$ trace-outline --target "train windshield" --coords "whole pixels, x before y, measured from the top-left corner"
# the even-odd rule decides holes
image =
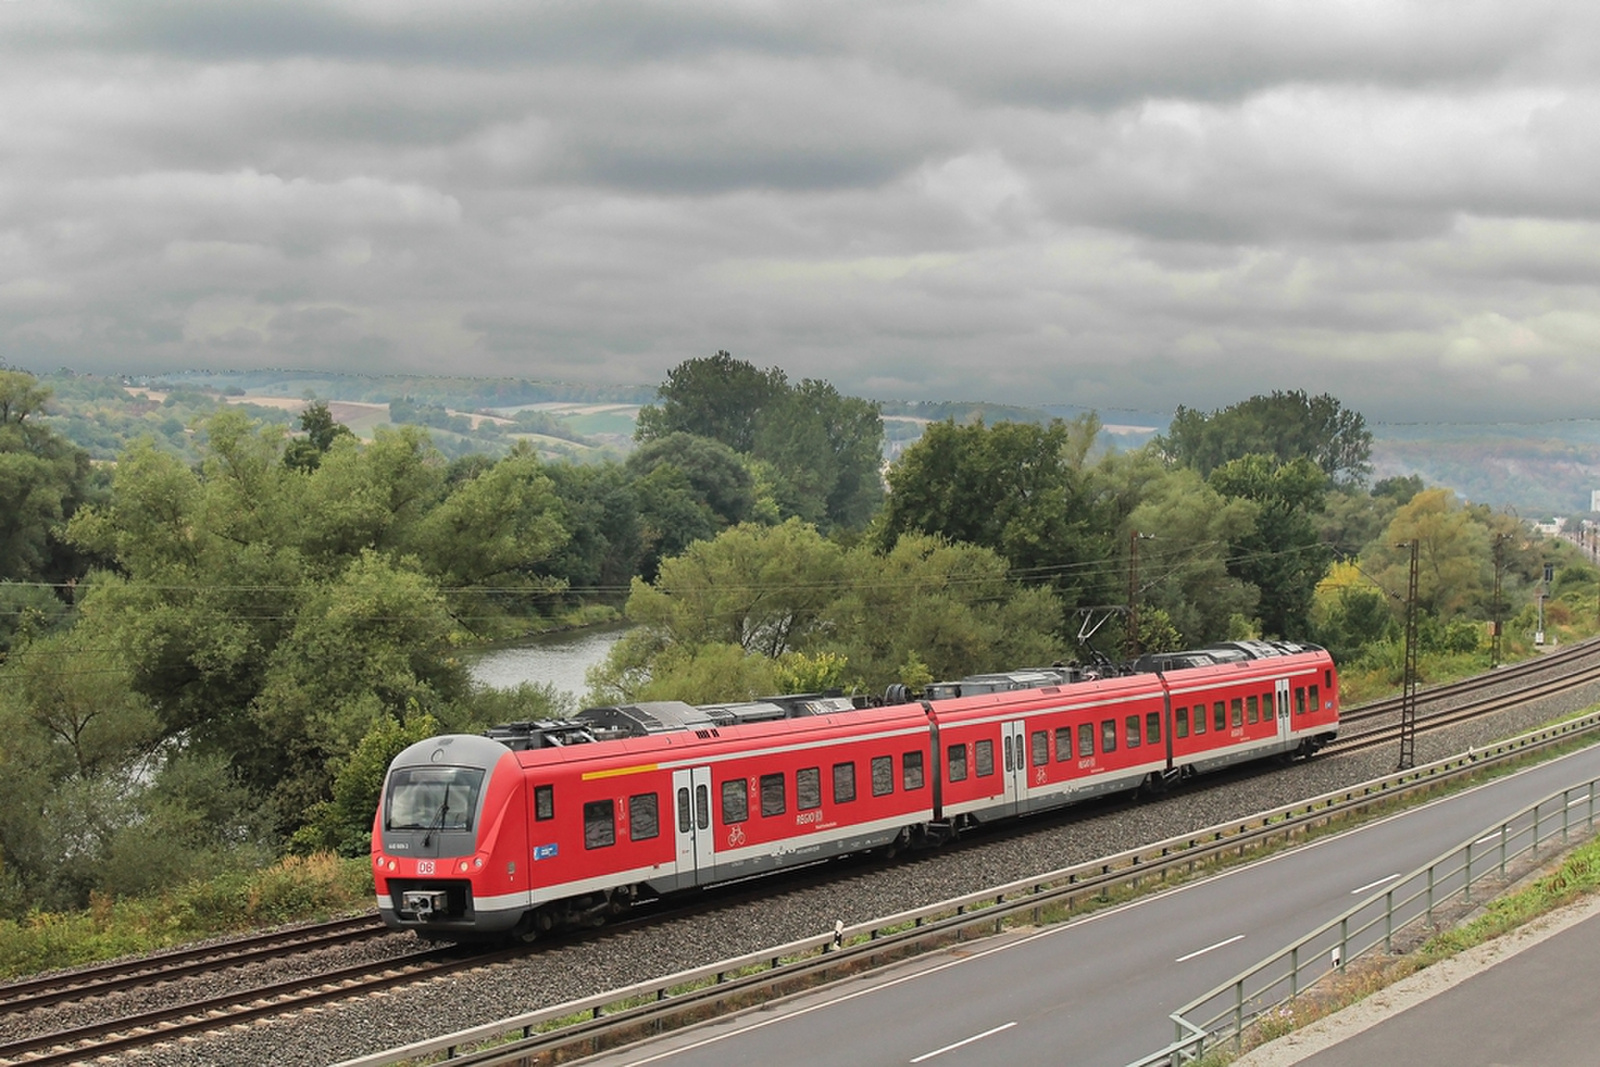
[[[429,766],[396,769],[391,773],[386,807],[385,829],[392,830],[470,830],[484,774],[484,769]]]

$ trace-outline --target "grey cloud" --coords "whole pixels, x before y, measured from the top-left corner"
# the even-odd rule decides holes
[[[1266,388],[1329,390],[1375,419],[1414,412],[1589,411],[1600,398],[1591,364],[1600,339],[1600,86],[1595,15],[1574,1],[1521,5],[1191,3],[1169,0],[1113,5],[790,4],[367,2],[76,4],[21,0],[0,14],[0,360],[135,371],[210,363],[526,375],[651,383],[679,360],[719,349],[864,393],[1158,409],[1225,404]]]

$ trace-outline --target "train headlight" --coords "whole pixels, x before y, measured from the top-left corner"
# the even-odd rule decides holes
[[[466,873],[469,869],[469,862],[463,858],[458,865],[458,871],[461,873]]]
[[[483,857],[480,856],[474,859],[473,864],[475,868],[481,868],[484,862]]]
[[[387,862],[386,866],[388,871],[393,872],[397,871],[397,861],[391,857]]]

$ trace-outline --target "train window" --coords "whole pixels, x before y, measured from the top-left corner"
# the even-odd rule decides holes
[[[905,752],[902,757],[903,787],[907,791],[923,788],[924,781],[923,752]]]
[[[1213,705],[1213,725],[1216,731],[1220,732],[1227,729],[1227,714],[1226,703],[1223,701],[1216,701]]]
[[[1306,713],[1306,690],[1302,687],[1297,687],[1294,692],[1295,700],[1295,712],[1298,716]]]
[[[1060,727],[1055,730],[1054,741],[1055,760],[1059,762],[1072,759],[1072,737],[1070,727]]]
[[[710,824],[709,791],[707,785],[697,785],[695,791],[695,803],[696,825],[699,830],[707,830]]]
[[[485,772],[481,769],[445,766],[423,766],[396,769],[390,776],[386,808],[385,828],[391,830],[459,831],[471,829],[479,792]]]
[[[821,808],[822,798],[820,767],[798,769],[796,776],[797,796],[797,810],[810,810]]]
[[[1194,706],[1193,715],[1193,733],[1196,735],[1204,735],[1207,731],[1207,724],[1206,707],[1204,703],[1198,703]]]
[[[892,758],[887,756],[873,758],[871,762],[872,791],[874,796],[883,796],[893,793],[893,771]]]
[[[689,788],[680,788],[676,792],[677,825],[679,833],[688,833],[692,828],[692,818]]]
[[[1125,723],[1126,735],[1126,747],[1130,749],[1139,747],[1141,743],[1141,733],[1140,716],[1136,714],[1126,717]]]
[[[847,762],[833,765],[833,800],[836,804],[854,801],[856,795],[855,774],[855,766],[853,762]]]
[[[783,814],[786,810],[786,788],[785,775],[781,773],[760,776],[760,792],[761,812],[764,817]]]
[[[1115,751],[1117,747],[1117,740],[1116,721],[1110,719],[1101,721],[1101,751],[1108,754]]]
[[[1310,710],[1314,712],[1320,709],[1320,695],[1318,686],[1312,684],[1309,688],[1309,696],[1308,701]]]
[[[977,776],[982,777],[993,775],[995,770],[993,746],[992,740],[985,739],[978,741],[974,744],[974,758]]]
[[[1031,733],[1031,762],[1033,766],[1043,766],[1049,762],[1049,736],[1047,731],[1039,730]]]
[[[721,788],[722,821],[725,825],[746,821],[748,817],[748,788],[745,780],[742,778],[723,782]]]
[[[1008,774],[1014,771],[1012,738],[1009,736],[1003,737],[1004,759],[1004,769]]]
[[[585,849],[594,849],[613,845],[615,841],[614,801],[609,800],[586,802],[583,807]]]
[[[965,744],[951,745],[947,751],[948,771],[948,780],[953,783],[966,780],[968,774],[967,759],[967,748]]]
[[[1094,729],[1092,723],[1081,723],[1078,728],[1078,754],[1080,758],[1092,757],[1094,753]]]
[[[1325,669],[1324,674],[1324,687],[1331,690],[1334,688],[1333,674],[1331,669]]]
[[[639,794],[629,797],[629,807],[630,839],[635,842],[659,837],[659,800],[656,793]]]
[[[1236,727],[1243,725],[1243,699],[1236,697],[1231,699],[1231,725]]]
[[[1251,695],[1246,698],[1247,718],[1247,722],[1253,724],[1259,722],[1259,699],[1256,695]]]
[[[535,816],[537,821],[546,821],[554,819],[553,786],[549,785],[535,786],[534,794],[535,800]]]
[[[1161,716],[1159,712],[1151,712],[1146,714],[1146,741],[1151,744],[1159,744],[1161,739]]]
[[[1275,714],[1274,709],[1274,695],[1269,692],[1262,694],[1261,698],[1263,714],[1264,719],[1269,720],[1273,719]]]
[[[1185,706],[1174,710],[1174,736],[1178,739],[1186,738],[1189,733],[1189,708]]]

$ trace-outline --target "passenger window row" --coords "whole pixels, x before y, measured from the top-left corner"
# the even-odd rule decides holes
[[[1173,711],[1173,735],[1178,739],[1208,733],[1208,719],[1216,731],[1289,715],[1287,701],[1277,706],[1273,692],[1212,703],[1209,718],[1205,703],[1178,707]],[[1095,723],[1077,724],[1075,747],[1072,727],[1059,727],[1051,731],[1031,731],[1027,756],[1034,767],[1048,764],[1052,753],[1056,762],[1095,756]],[[954,744],[947,747],[947,777],[951,783],[965,781],[970,772],[981,778],[995,774],[994,741],[985,739],[972,743],[970,765],[967,744]],[[587,801],[583,807],[585,849],[605,848],[616,843],[615,800]],[[630,796],[627,803],[629,840],[642,842],[659,836],[659,797],[654,792]],[[1161,713],[1127,715],[1121,722],[1120,741],[1129,749],[1161,742]],[[788,812],[787,776],[783,773],[761,775],[757,781],[761,816],[772,817]],[[742,823],[749,818],[748,779],[740,778],[721,783],[722,823]],[[795,803],[798,811],[816,810],[822,803],[821,767],[800,768],[795,775]],[[837,805],[856,800],[856,764],[851,760],[832,765],[832,800]],[[891,795],[895,788],[894,758],[880,755],[869,762],[872,796]],[[900,787],[908,791],[924,788],[924,753],[911,750],[901,755]],[[1293,689],[1294,714],[1298,716],[1320,708],[1320,688],[1315,684]],[[534,789],[534,812],[537,822],[555,819],[554,789],[548,784]],[[1100,720],[1100,753],[1116,752],[1119,741],[1118,720]],[[691,818],[689,790],[678,790],[679,828],[687,833]],[[705,789],[697,789],[695,820],[703,830],[709,827]],[[1014,758],[1009,737],[1004,740],[1007,770],[1021,767],[1023,751],[1019,736]]]

